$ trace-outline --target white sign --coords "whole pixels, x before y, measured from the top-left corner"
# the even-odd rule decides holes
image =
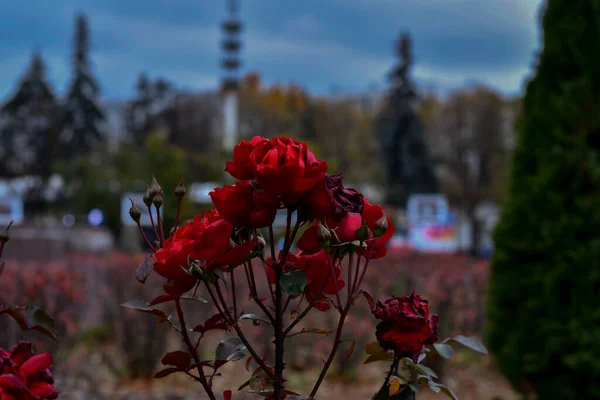
[[[447,200],[444,195],[432,194],[417,194],[409,196],[407,207],[407,218],[411,227],[423,223],[443,223],[447,222],[449,209]]]
[[[121,205],[121,220],[124,225],[129,226],[137,226],[137,225],[130,216],[129,211],[131,207],[131,203],[130,199],[132,199],[137,207],[141,213],[140,224],[143,226],[152,226],[149,212],[147,207],[143,201],[144,193],[125,193],[122,198]],[[153,218],[156,225],[158,218],[156,208],[153,205],[151,208]]]
[[[23,202],[19,197],[14,196],[10,197],[0,197],[0,227],[7,226],[12,220],[15,225],[22,223],[23,219],[24,219]]]
[[[209,182],[207,183],[195,183],[191,185],[189,189],[190,200],[197,203],[206,204],[213,202],[211,198],[208,194],[213,191],[216,187],[220,187],[221,185],[214,183]]]

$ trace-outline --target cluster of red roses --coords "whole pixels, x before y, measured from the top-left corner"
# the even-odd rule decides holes
[[[35,354],[32,349],[32,344],[28,342],[21,342],[8,352],[0,348],[0,400],[23,400],[46,399],[56,399],[59,395],[53,385],[53,377],[50,371],[52,359],[49,353]]]
[[[238,180],[235,184],[216,189],[210,193],[214,206],[213,210],[203,213],[182,227],[176,228],[174,232],[155,253],[155,271],[169,280],[164,289],[171,295],[178,295],[193,288],[198,278],[191,267],[191,262],[202,271],[209,272],[221,267],[239,265],[259,253],[262,242],[257,230],[271,225],[280,209],[296,212],[298,224],[310,224],[298,241],[299,252],[286,258],[283,268],[303,271],[309,280],[304,290],[308,301],[321,300],[345,286],[339,277],[341,270],[339,264],[325,249],[353,246],[357,253],[370,259],[385,256],[385,246],[394,232],[393,224],[379,205],[371,205],[359,192],[343,187],[341,175],[328,175],[326,162],[318,160],[306,144],[287,137],[277,137],[270,140],[258,136],[249,141],[243,141],[234,148],[232,161],[227,162],[226,171]],[[330,262],[334,262],[335,279],[329,279]],[[316,308],[326,310],[330,306],[320,301]],[[267,268],[270,281],[274,280],[273,268]],[[267,260],[267,265],[273,265],[274,260]]]

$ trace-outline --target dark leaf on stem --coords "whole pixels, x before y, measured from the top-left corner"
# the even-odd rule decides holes
[[[281,275],[281,286],[283,291],[288,294],[295,297],[300,295],[303,293],[304,289],[308,282],[308,279],[306,275],[303,271],[291,271],[285,273]]]
[[[203,334],[211,330],[220,329],[225,330],[227,329],[227,325],[223,319],[222,314],[218,313],[210,317],[203,325],[201,324],[193,328],[193,331]]]
[[[173,373],[180,371],[179,369],[174,367],[170,367],[162,370],[158,372],[154,375],[154,378],[162,378],[167,376]]]
[[[245,315],[241,315],[238,319],[239,321],[246,320],[252,320],[255,325],[256,325],[259,323],[263,323],[270,324],[270,322],[266,320],[259,318],[254,314],[243,314]]]
[[[362,290],[362,293],[368,302],[369,306],[371,310],[374,310],[375,306],[375,301],[373,297],[368,291],[364,290]]]
[[[155,315],[157,319],[157,323],[161,323],[166,321],[170,319],[164,312],[154,307],[150,306],[150,304],[145,301],[141,300],[133,300],[126,303],[121,304],[122,307],[128,308],[147,313]]]
[[[189,366],[191,362],[191,358],[186,352],[182,351],[175,351],[166,354],[161,361],[162,364],[176,367],[180,370],[186,370]]]
[[[205,299],[201,297],[192,295],[190,294],[184,294],[186,295],[182,295],[181,298],[183,300],[191,300],[207,304],[209,302]]]
[[[344,354],[342,358],[342,362],[346,362],[351,356],[356,346],[356,342],[354,339],[350,339],[352,343],[351,344],[347,351]]]
[[[30,306],[10,306],[0,310],[0,314],[8,314],[16,321],[22,331],[31,330],[35,330],[49,337],[58,343],[58,333],[53,318],[37,307],[29,305]]]
[[[243,352],[246,348],[240,338],[234,336],[223,340],[217,346],[215,353],[217,361],[237,361],[245,356]]]
[[[327,335],[326,336],[334,332],[330,331],[316,328],[312,329],[304,329],[304,328],[300,331],[286,336],[290,337],[303,334],[312,333],[316,334]]]
[[[153,268],[155,262],[153,255],[148,255],[144,260],[137,268],[135,272],[135,277],[139,282],[144,283],[147,279]]]
[[[152,300],[149,304],[149,306],[153,306],[159,304],[169,301],[171,301],[175,299],[173,296],[167,295],[161,295]]]

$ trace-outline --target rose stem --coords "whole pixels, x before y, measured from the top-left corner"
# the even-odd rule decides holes
[[[199,374],[199,379],[207,394],[211,400],[217,400],[211,388],[206,379],[203,369],[201,365],[201,361],[199,357],[195,348],[190,340],[187,328],[186,327],[183,311],[181,306],[180,299],[176,297],[175,301],[177,312],[181,327],[181,332],[185,343],[196,364],[197,369]]]

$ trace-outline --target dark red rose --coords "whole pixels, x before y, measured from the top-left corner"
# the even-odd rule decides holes
[[[37,355],[33,352],[31,343],[27,342],[21,342],[8,352],[0,348],[0,400],[13,400],[56,399],[59,395],[53,384],[54,382],[50,368],[52,364],[52,359],[49,353],[42,353]]]
[[[434,344],[438,340],[437,333],[439,319],[437,315],[429,316],[429,310],[428,301],[413,292],[410,296],[394,297],[387,300],[383,303],[378,302],[373,313],[376,318],[382,320],[376,327],[376,336],[382,348],[394,351],[399,357],[408,357],[417,362],[419,356],[422,352],[424,345]]]
[[[301,252],[297,254],[288,253],[284,271],[297,270],[303,271],[307,275],[308,282],[303,291],[308,303],[312,303],[316,298],[315,308],[321,311],[326,311],[331,309],[326,295],[334,295],[336,292],[336,286],[340,291],[345,285],[344,280],[340,278],[341,273],[341,269],[339,265],[334,266],[335,281],[330,272],[329,261],[324,249],[314,254],[305,254]],[[269,265],[265,265],[268,279],[271,284],[275,283],[275,272]],[[325,282],[325,285],[321,293],[319,291]],[[266,264],[271,264],[270,258]]]
[[[197,260],[202,267],[209,271],[221,266],[230,265],[237,265],[245,261],[257,243],[257,238],[232,247],[231,237],[234,227],[213,210],[196,216],[194,220],[177,229],[173,235],[166,240],[162,248],[154,254],[155,261],[154,270],[160,275],[168,279],[168,283],[164,290],[173,295],[184,293],[194,287],[197,278],[188,275],[184,269],[188,269],[188,259]]]
[[[286,202],[296,201],[299,197],[309,191],[324,178],[327,168],[327,163],[316,159],[305,143],[297,141],[287,137],[277,137],[271,140],[258,142],[250,155],[250,161],[254,171],[254,177],[261,188],[268,194],[279,196]]]
[[[237,182],[233,185],[220,188],[215,188],[210,194],[212,200],[215,207],[222,216],[226,220],[236,227],[241,226],[248,226],[256,229],[268,226],[272,223],[276,216],[278,204],[276,199],[266,193],[257,191],[253,188],[250,180],[245,180]]]
[[[370,238],[367,242],[367,249],[358,249],[359,253],[367,254],[366,253],[371,251],[371,257],[375,259],[383,257],[387,252],[386,244],[393,236],[395,232],[395,228],[392,220],[386,216],[381,206],[379,205],[372,205],[365,197],[362,215],[363,221],[369,229],[370,234]],[[384,232],[379,232],[382,230],[377,226],[383,218],[386,220],[386,228]],[[381,233],[378,237],[374,234]]]
[[[255,146],[260,143],[267,140],[265,137],[255,136],[249,141],[242,140],[239,144],[234,147],[233,154],[233,161],[227,161],[225,170],[236,179],[245,180],[254,178],[254,169],[250,159],[250,155],[254,149]]]
[[[311,210],[311,213],[314,218],[322,219],[328,217],[343,218],[348,212],[361,214],[364,204],[363,199],[363,195],[353,189],[345,189],[342,183],[342,174],[332,175],[326,174],[324,180],[318,183],[310,192],[306,201]]]
[[[392,220],[386,216],[381,206],[370,204],[367,199],[363,199],[363,208],[361,214],[350,212],[344,217],[339,219],[329,217],[325,219],[325,224],[332,233],[331,245],[334,245],[354,242],[358,240],[357,233],[358,229],[364,224],[369,230],[369,238],[365,241],[366,247],[358,246],[356,251],[361,255],[375,259],[383,257],[387,253],[386,245],[393,235],[395,230]],[[313,222],[311,226],[304,231],[297,244],[298,248],[307,253],[313,253],[323,248],[317,239],[317,223]],[[385,224],[381,223],[385,220]],[[385,229],[381,228],[385,225]]]

